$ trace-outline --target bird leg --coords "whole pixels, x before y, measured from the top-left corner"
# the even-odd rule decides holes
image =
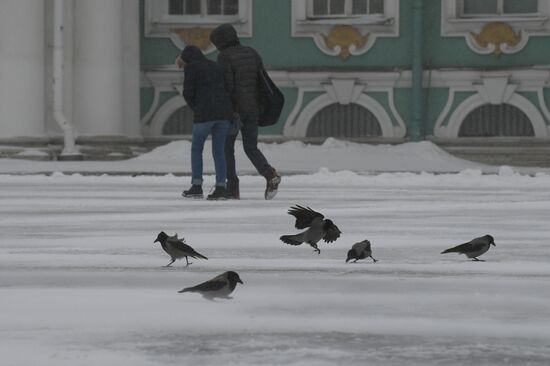
[[[175,261],[175,259],[171,259],[173,260],[164,267],[170,267]]]
[[[316,244],[310,244],[315,250],[313,251],[317,252],[318,256],[320,254],[320,250]]]
[[[186,258],[186,267],[193,263],[194,262],[189,262],[188,259],[187,255],[185,258]]]
[[[479,260],[478,258],[474,257],[472,261],[476,261],[485,262],[484,260]]]
[[[369,257],[373,259],[373,263],[375,263],[379,260],[377,260],[373,257],[372,256],[372,255]]]

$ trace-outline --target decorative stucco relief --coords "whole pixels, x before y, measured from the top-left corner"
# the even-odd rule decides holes
[[[493,54],[498,57],[503,53],[510,54],[516,53],[522,50],[528,42],[528,33],[522,30],[516,31],[508,24],[501,22],[492,22],[484,25],[482,29],[478,33],[470,32],[466,35],[466,41],[469,47],[475,52],[481,54]]]
[[[346,25],[339,25],[331,28],[327,35],[321,33],[316,39],[316,44],[326,53],[334,55],[339,55],[342,59],[346,59],[353,55],[357,55],[365,53],[370,48],[374,42],[369,42],[369,34],[362,35],[358,29],[352,26]]]

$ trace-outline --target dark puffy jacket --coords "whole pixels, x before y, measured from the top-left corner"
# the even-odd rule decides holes
[[[258,74],[259,67],[264,67],[261,58],[253,48],[242,46],[239,41],[236,31],[231,24],[222,24],[211,32],[210,39],[219,51],[218,61],[224,68],[225,78],[227,89],[230,93],[234,109],[239,113],[258,115],[259,111]]]
[[[194,123],[218,120],[231,120],[233,112],[230,96],[225,86],[224,79],[223,67],[219,64],[206,58],[198,47],[194,46],[188,46],[181,52],[181,58],[185,61],[184,74],[183,97],[194,113]]]

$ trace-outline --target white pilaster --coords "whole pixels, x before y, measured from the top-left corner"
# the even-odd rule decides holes
[[[75,0],[75,40],[74,54],[75,58],[74,71],[74,123],[80,135],[124,135],[124,113],[123,82],[124,78],[123,51],[123,30],[122,23],[123,11],[122,0]]]
[[[2,0],[0,6],[0,138],[14,137],[18,136],[33,137],[43,136],[45,128],[45,99],[44,95],[45,71],[45,50],[44,41],[45,27],[44,2],[40,0]]]
[[[123,88],[124,106],[124,124],[126,137],[136,137],[141,136],[140,123],[140,27],[140,22],[139,1],[133,0],[123,0],[123,16],[122,20],[123,28],[123,38],[124,46],[123,50],[124,70]]]

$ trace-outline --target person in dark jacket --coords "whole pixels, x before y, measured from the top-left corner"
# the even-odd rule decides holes
[[[226,188],[227,169],[224,150],[233,112],[230,96],[225,86],[223,66],[214,61],[208,60],[198,47],[190,45],[185,47],[176,61],[176,66],[184,68],[184,75],[183,96],[187,104],[194,111],[194,118],[192,130],[192,144],[191,151],[192,173],[191,188],[182,193],[183,197],[203,198],[202,184],[203,180],[203,163],[202,154],[205,141],[210,133],[212,137],[212,152],[215,164],[216,178],[216,186],[214,192],[206,198],[211,200],[226,199],[228,196]]]
[[[258,79],[258,72],[263,66],[262,59],[253,48],[247,47],[241,45],[235,29],[231,24],[222,24],[213,30],[210,35],[210,39],[219,51],[218,62],[223,66],[227,90],[230,94],[234,110],[239,116],[241,124],[240,129],[242,135],[244,151],[258,172],[266,178],[265,199],[272,199],[276,194],[281,178],[277,172],[269,163],[257,146],[258,140],[258,122],[260,110],[260,103]],[[227,187],[230,197],[236,199],[240,199],[239,188],[239,181],[236,171],[235,163],[234,146],[239,130],[238,128],[228,134],[225,151],[227,166]]]

